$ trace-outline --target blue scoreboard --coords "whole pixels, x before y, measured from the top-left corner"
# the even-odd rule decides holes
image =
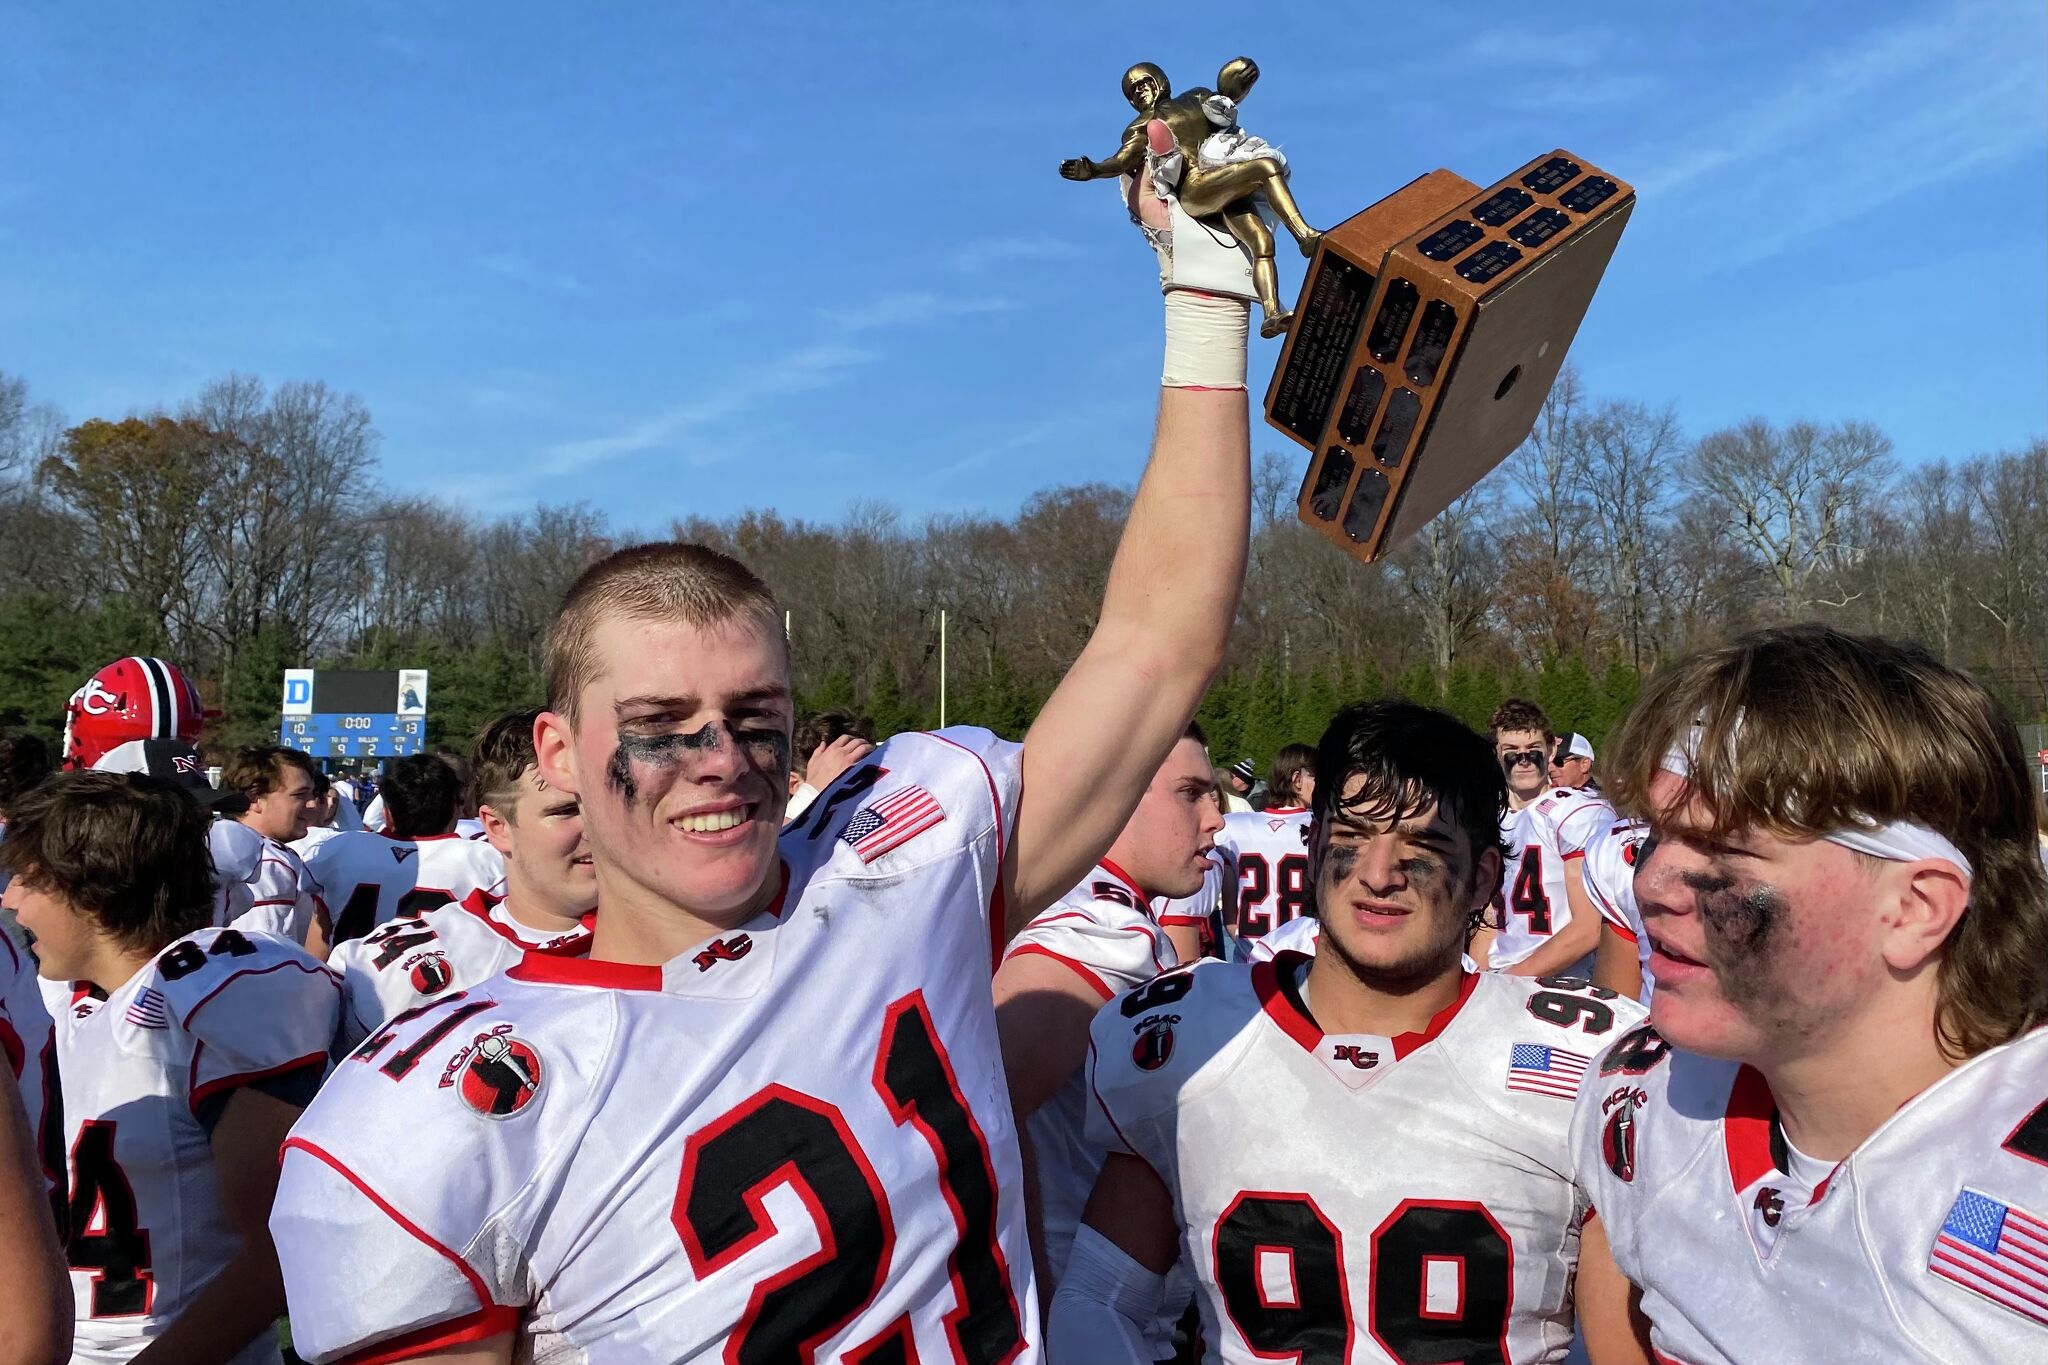
[[[280,723],[280,743],[320,758],[377,759],[424,752],[428,670],[323,670],[295,669],[285,671]]]

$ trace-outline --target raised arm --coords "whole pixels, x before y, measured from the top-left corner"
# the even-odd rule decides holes
[[[1249,525],[1249,477],[1245,347],[1249,311],[1242,301],[1172,289],[1166,297],[1166,357],[1153,447],[1109,574],[1101,615],[1088,642],[1026,735],[1015,836],[1005,862],[1005,886],[1012,930],[1068,890],[1109,847],[1172,746],[1180,739],[1223,655],[1244,579]],[[1133,186],[1132,201],[1148,226],[1165,226],[1165,210],[1142,179]],[[1153,147],[1171,140],[1163,122],[1149,125]]]
[[[1060,172],[1065,178],[1081,181],[1138,173],[1144,165],[1148,145],[1145,124],[1134,121],[1127,130],[1119,148],[1106,160],[1098,161],[1085,157],[1069,159],[1061,163]]]

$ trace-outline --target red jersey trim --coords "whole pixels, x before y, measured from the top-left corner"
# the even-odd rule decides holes
[[[565,952],[521,944],[526,954],[505,973],[516,979],[548,983],[614,989],[658,991],[664,989],[664,966],[622,963],[589,958],[589,941],[584,941]],[[790,879],[790,870],[786,861],[780,864],[780,883],[776,898],[764,913],[779,920],[783,910]],[[583,917],[585,926],[594,930],[596,916],[594,910]]]
[[[324,1049],[276,1066],[214,1079],[202,1085],[193,1085],[188,1081],[189,1107],[196,1117],[200,1106],[206,1099],[225,1090],[243,1086],[312,1066],[324,1066],[329,1058]],[[203,1045],[195,1044],[191,1070],[191,1080],[196,1081],[199,1058],[203,1050]]]
[[[1603,922],[1610,931],[1623,938],[1632,945],[1639,944],[1638,936],[1634,931],[1620,923],[1603,912],[1601,917]]]
[[[1271,959],[1253,964],[1252,974],[1254,990],[1266,1014],[1293,1040],[1309,1052],[1317,1052],[1324,1035],[1319,1025],[1304,1013],[1281,984],[1281,969],[1292,970],[1292,960],[1309,961],[1307,954],[1284,950]],[[1392,1036],[1390,1040],[1398,1061],[1440,1036],[1466,1004],[1476,987],[1479,973],[1463,973],[1456,998],[1433,1016],[1423,1030]]]
[[[663,986],[664,968],[654,965],[617,963],[590,959],[586,956],[558,956],[529,951],[505,973],[515,979],[556,984],[630,990],[660,991]]]
[[[1289,816],[1307,813],[1307,807],[1269,807],[1262,811],[1253,813],[1271,816]]]
[[[518,1309],[491,1304],[473,1313],[384,1340],[360,1351],[341,1358],[341,1365],[381,1365],[440,1352],[455,1346],[483,1340],[515,1330],[519,1319]]]
[[[1037,944],[1024,944],[1011,949],[1007,957],[1041,956],[1066,966],[1079,976],[1106,1001],[1117,993],[1093,971],[1079,961]]]
[[[1208,923],[1207,917],[1181,914],[1160,916],[1157,921],[1163,927],[1206,927]]]
[[[1739,1070],[1731,1087],[1723,1120],[1723,1139],[1733,1191],[1738,1196],[1776,1168],[1770,1153],[1770,1128],[1775,1102],[1765,1078],[1753,1067],[1744,1064]]]
[[[1577,859],[1583,859],[1585,856],[1585,851],[1581,849],[1574,851],[1566,852],[1562,854],[1562,861],[1568,862]]]
[[[1120,881],[1136,896],[1141,908],[1148,906],[1152,897],[1134,878],[1117,864],[1106,857],[1098,861],[1098,867]]]
[[[537,950],[550,941],[574,930],[559,930],[537,943],[527,940],[494,918],[490,912],[499,905],[507,903],[504,898],[494,897],[483,888],[475,888],[462,900],[449,902],[471,914],[483,925],[502,938],[525,951]]]
[[[341,989],[339,978],[321,964],[288,960],[262,968],[251,968],[233,972],[219,983],[196,1003],[180,1022],[181,1026],[189,1031],[192,1021],[202,1009],[234,980],[249,976],[263,975],[286,968],[294,968],[311,975],[324,976],[340,995]]]
[[[410,1235],[454,1265],[473,1293],[482,1312],[496,1306],[482,1279],[471,1266],[452,1250],[438,1241],[402,1214],[361,1178],[325,1149],[304,1138],[289,1135],[281,1146],[286,1151],[296,1148],[327,1165],[354,1186],[379,1209]],[[506,1312],[516,1315],[516,1309],[506,1308]]]

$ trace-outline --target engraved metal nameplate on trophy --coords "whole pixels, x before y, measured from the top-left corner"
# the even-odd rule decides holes
[[[1325,233],[1306,274],[1292,326],[1266,399],[1267,421],[1312,452],[1297,504],[1301,520],[1355,557],[1370,563],[1409,537],[1506,458],[1530,433],[1635,203],[1632,187],[1566,151],[1547,153],[1485,190],[1446,170],[1431,172]]]

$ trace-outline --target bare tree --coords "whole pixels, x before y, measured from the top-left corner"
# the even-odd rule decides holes
[[[1466,648],[1478,636],[1492,604],[1497,583],[1496,561],[1484,530],[1484,493],[1475,489],[1453,503],[1392,557],[1402,585],[1417,608],[1439,686],[1443,684]]]
[[[1635,670],[1643,672],[1658,656],[1660,604],[1653,558],[1669,500],[1672,469],[1680,452],[1681,438],[1675,413],[1669,408],[1653,410],[1635,402],[1605,402],[1583,423],[1579,480],[1588,514],[1584,523],[1588,552],[1581,561],[1606,613],[1616,647]]]
[[[1757,417],[1703,438],[1692,452],[1686,480],[1698,500],[1694,509],[1750,554],[1759,570],[1776,586],[1783,614],[1796,617],[1815,607],[1843,607],[1854,595],[1841,592],[1837,580],[1868,548],[1858,533],[1868,524],[1865,515],[1892,473],[1890,439],[1869,422],[1849,421],[1826,427],[1801,421],[1780,429]]]

